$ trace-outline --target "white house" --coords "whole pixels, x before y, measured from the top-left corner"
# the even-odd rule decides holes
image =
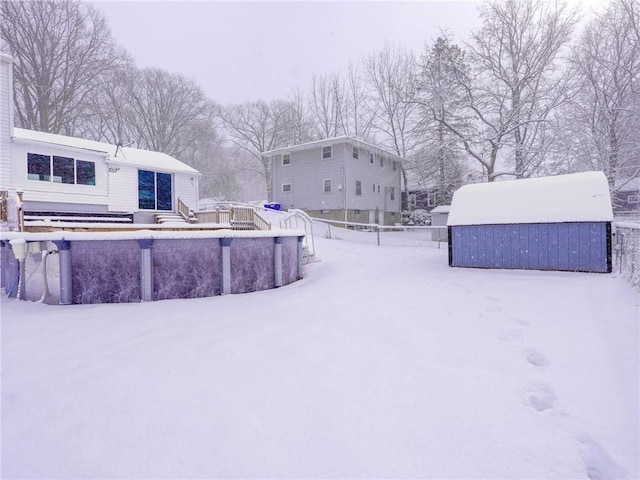
[[[135,223],[153,223],[155,213],[176,211],[179,199],[192,209],[196,209],[198,198],[198,185],[200,173],[182,162],[166,154],[59,135],[14,128],[12,86],[12,58],[0,52],[0,189],[12,192],[23,191],[23,208],[25,212],[88,214],[132,214]]]
[[[395,224],[401,222],[401,163],[403,158],[374,145],[347,136],[343,136],[262,152],[263,158],[271,160],[272,166],[273,202],[280,203],[284,209],[294,208],[303,210],[312,216],[334,220],[362,223],[374,223]]]

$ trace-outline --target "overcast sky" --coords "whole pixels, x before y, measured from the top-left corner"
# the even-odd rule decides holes
[[[153,66],[194,78],[212,100],[225,104],[261,99],[286,98],[297,85],[307,92],[313,74],[347,70],[347,64],[382,48],[386,42],[402,45],[418,53],[444,29],[452,33],[456,41],[466,40],[470,32],[479,28],[478,1],[430,1],[384,2],[363,1],[351,2],[325,1],[316,2],[300,1],[277,2],[211,1],[185,2],[171,1],[108,1],[94,2],[108,20],[114,37],[136,60],[139,67]],[[591,3],[599,0],[582,0]]]

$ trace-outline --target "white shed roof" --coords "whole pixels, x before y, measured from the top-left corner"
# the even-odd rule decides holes
[[[443,213],[441,214],[449,213],[450,211],[451,206],[449,205],[441,205],[436,207],[430,211],[431,214],[436,213]]]
[[[108,163],[115,163],[171,172],[178,172],[199,175],[197,170],[174,158],[164,153],[127,147],[121,147],[116,154],[116,146],[106,143],[55,134],[40,132],[18,128],[14,128],[14,138],[19,140],[33,142],[44,143],[57,146],[90,151],[104,154],[107,158]]]
[[[546,223],[600,221],[613,221],[613,215],[608,184],[605,175],[601,172],[585,172],[565,175],[488,183],[465,185],[454,193],[447,225],[505,224],[510,223]]]

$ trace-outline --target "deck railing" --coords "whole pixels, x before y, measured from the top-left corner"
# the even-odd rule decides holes
[[[180,216],[183,217],[189,224],[191,221],[191,212],[189,206],[183,202],[180,198],[178,198],[177,205],[177,209]]]
[[[230,212],[230,222],[234,230],[270,230],[270,224],[257,213],[253,207],[237,206],[232,206]]]
[[[271,230],[270,224],[257,213],[254,208],[247,206],[233,206],[228,209],[218,209],[206,211],[199,211],[194,213],[199,223],[228,224],[233,230]]]
[[[4,222],[8,221],[8,200],[9,195],[7,190],[0,190],[0,222]]]

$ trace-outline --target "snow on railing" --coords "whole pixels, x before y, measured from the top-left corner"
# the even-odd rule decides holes
[[[306,263],[313,261],[315,257],[315,246],[313,234],[313,227],[312,218],[304,211],[297,209],[289,209],[280,221],[280,227],[287,229],[297,229],[302,228],[305,232],[305,237],[303,241],[303,258]]]
[[[615,254],[615,261],[614,270],[625,277],[636,287],[640,287],[640,222],[635,223],[629,222],[615,222],[615,238],[613,247]]]

